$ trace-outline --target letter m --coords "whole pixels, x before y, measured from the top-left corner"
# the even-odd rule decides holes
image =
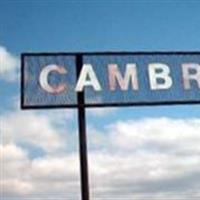
[[[117,82],[120,87],[122,91],[123,89],[124,91],[128,90],[130,82],[132,85],[132,89],[134,90],[138,90],[139,87],[138,84],[137,74],[136,65],[131,63],[126,65],[126,69],[123,78],[120,72],[117,64],[110,64],[108,65],[109,79],[109,84],[110,90],[116,90],[117,84]]]

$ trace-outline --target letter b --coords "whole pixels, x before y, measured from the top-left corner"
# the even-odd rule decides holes
[[[158,63],[151,63],[153,64],[149,64],[148,69],[149,74],[150,88],[153,90],[161,90],[168,89],[172,86],[173,82],[171,77],[170,76],[170,69],[166,64]],[[160,79],[160,83],[159,81]]]

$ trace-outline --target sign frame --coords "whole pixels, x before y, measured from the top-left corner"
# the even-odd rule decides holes
[[[109,55],[111,56],[136,55],[134,56],[141,55],[193,55],[199,55],[200,57],[200,51],[169,51],[156,51],[148,52],[144,51],[138,52],[127,52],[124,51],[120,52],[73,52],[67,53],[63,52],[33,53],[22,53],[21,56],[22,65],[21,66],[21,108],[24,109],[44,109],[73,108],[77,108],[80,106],[75,104],[67,105],[60,105],[62,104],[56,105],[25,105],[24,102],[24,67],[25,63],[24,62],[24,58],[27,56],[31,56],[35,57],[40,56],[75,56],[76,60],[78,58],[76,57],[91,56],[105,56]],[[84,107],[88,108],[107,107],[116,107],[137,106],[151,106],[172,105],[176,105],[195,104],[199,104],[200,100],[197,101],[195,100],[186,101],[188,100],[184,101],[164,101],[158,102],[160,101],[154,102],[139,102],[108,103],[100,104],[96,103],[90,104],[84,103]]]

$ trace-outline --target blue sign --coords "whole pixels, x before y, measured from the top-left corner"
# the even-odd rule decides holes
[[[77,94],[83,93],[84,97],[84,106],[89,107],[139,105],[183,104],[200,102],[200,53],[196,52],[191,53],[181,52],[143,52],[137,53],[45,53],[27,53],[22,55],[22,108],[63,107],[78,107],[79,105],[77,98]]]

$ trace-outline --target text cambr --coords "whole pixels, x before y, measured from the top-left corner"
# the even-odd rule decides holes
[[[117,90],[126,91],[130,89],[134,91],[140,90],[140,85],[141,83],[138,75],[137,64],[133,63],[127,63],[124,71],[121,70],[118,64],[112,63],[107,65],[107,83],[109,90],[113,91]],[[174,81],[171,72],[170,66],[164,63],[150,63],[145,67],[147,67],[148,81],[148,85],[145,86],[150,88],[149,89],[153,91],[158,90],[167,90],[173,87]],[[58,94],[68,90],[68,86],[66,82],[62,82],[52,85],[49,81],[49,76],[55,74],[62,76],[71,76],[68,73],[67,66],[62,66],[55,64],[49,64],[51,65],[44,66],[40,73],[39,77],[39,83],[41,88],[45,91],[52,94]],[[81,71],[76,84],[74,88],[76,92],[80,92],[84,90],[85,87],[92,87],[94,91],[100,91],[104,90],[101,82],[99,78],[95,72],[93,65],[88,63],[89,64],[83,64]],[[197,63],[183,63],[181,66],[182,77],[181,86],[184,90],[190,90],[192,86],[191,82],[196,82],[196,87],[200,88],[200,65]]]

